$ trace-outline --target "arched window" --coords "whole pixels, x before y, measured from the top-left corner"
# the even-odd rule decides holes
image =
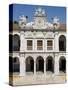
[[[39,71],[44,72],[44,60],[40,55],[38,58],[37,56],[36,63],[36,71],[38,72]]]
[[[19,58],[18,57],[14,57],[13,60],[13,72],[20,72],[20,65]]]
[[[12,52],[12,45],[13,35],[10,34],[9,37],[9,52]]]
[[[63,35],[62,34],[59,38],[59,51],[66,51],[66,37]]]
[[[60,56],[59,63],[59,71],[66,72],[66,60],[64,56],[62,56],[61,58]]]
[[[13,37],[13,51],[19,51],[20,49],[20,38],[16,33]]]
[[[30,56],[26,58],[26,72],[34,72],[34,61],[32,57]]]
[[[52,57],[50,56],[48,56],[46,60],[46,71],[54,72],[54,61]]]

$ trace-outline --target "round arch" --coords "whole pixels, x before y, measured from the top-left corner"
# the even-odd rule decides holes
[[[43,57],[39,56],[38,56],[36,60],[36,71],[39,72],[37,71],[44,72],[44,61]]]
[[[61,56],[59,60],[59,71],[61,71],[65,73],[66,71],[66,58],[63,56]]]
[[[46,71],[54,72],[54,61],[52,56],[48,56],[46,60]]]
[[[66,51],[66,37],[64,35],[60,35],[59,40],[59,51]]]
[[[16,34],[14,34],[13,37],[13,50],[15,51],[19,51],[20,49],[20,36]]]
[[[34,72],[34,59],[30,56],[29,55],[26,59],[26,72]]]

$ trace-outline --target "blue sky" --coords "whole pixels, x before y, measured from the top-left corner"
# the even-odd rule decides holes
[[[24,16],[28,16],[28,20],[29,22],[32,21],[33,15],[35,11],[36,8],[41,7],[44,9],[47,14],[48,20],[48,22],[52,22],[52,18],[55,16],[59,17],[60,19],[60,23],[66,23],[66,8],[65,7],[61,7],[47,6],[43,6],[33,5],[19,4],[14,4],[13,7],[13,20],[19,21],[17,20],[19,20],[19,16],[26,15]]]

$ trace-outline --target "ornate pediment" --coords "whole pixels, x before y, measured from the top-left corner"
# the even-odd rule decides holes
[[[26,29],[24,30],[32,29],[30,30],[35,29],[41,29],[39,30],[44,29],[46,30],[46,29],[50,30],[54,30],[52,29],[57,30],[60,26],[59,18],[58,17],[54,17],[53,20],[53,22],[52,23],[48,22],[47,17],[47,15],[44,9],[40,8],[39,8],[37,9],[36,10],[33,16],[34,16],[33,19],[33,21],[29,22],[28,21],[26,16],[24,16],[24,15],[19,17],[19,27],[22,29]]]

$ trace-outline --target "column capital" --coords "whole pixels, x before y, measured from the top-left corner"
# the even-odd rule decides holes
[[[55,56],[58,56],[60,54],[56,53],[55,52]]]
[[[25,57],[25,55],[21,53],[20,52],[20,57]]]
[[[60,32],[55,32],[55,35],[58,35],[59,33]]]
[[[24,31],[20,31],[20,34],[24,34]]]

